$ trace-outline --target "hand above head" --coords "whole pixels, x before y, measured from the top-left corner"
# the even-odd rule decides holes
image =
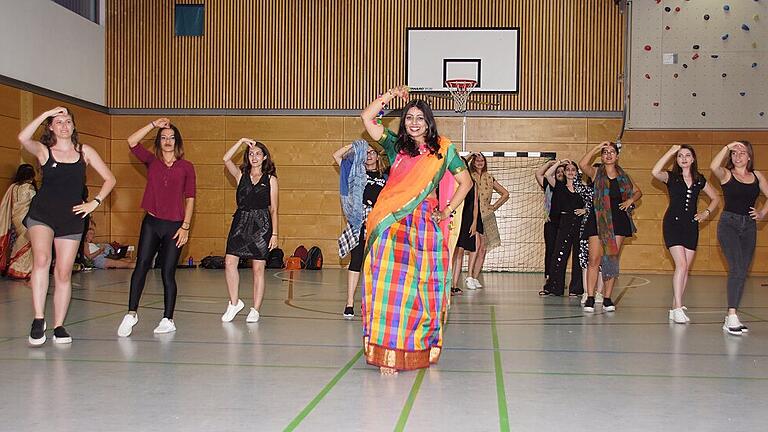
[[[46,117],[54,117],[60,115],[67,115],[69,114],[67,109],[63,107],[59,106],[56,107],[50,110],[46,111]]]
[[[153,121],[152,122],[152,123],[154,127],[163,129],[165,128],[169,128],[171,124],[170,120],[167,118],[159,118]]]
[[[746,151],[746,146],[742,143],[737,141],[733,141],[725,146],[729,148],[728,149],[733,151],[736,150],[742,151]]]
[[[409,89],[408,87],[404,85],[400,85],[390,90],[393,95],[393,96],[398,97],[404,100],[404,101],[408,101],[409,95]]]
[[[672,153],[676,153],[677,152],[682,148],[681,145],[679,145],[675,144],[677,145],[672,145],[669,151]]]

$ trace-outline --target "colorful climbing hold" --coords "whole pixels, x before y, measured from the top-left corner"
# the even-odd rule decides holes
[[[723,40],[727,40],[729,38],[729,34],[727,33],[726,33],[721,36],[722,41]]]
[[[706,112],[701,112],[701,116],[706,116]]]
[[[750,31],[750,27],[746,24],[742,24],[741,29],[745,31]]]
[[[644,48],[645,51],[651,51],[652,49],[651,45],[645,45]]]
[[[681,8],[679,6],[675,8],[675,12],[680,12]]]
[[[721,76],[722,78],[726,78],[727,76],[727,74],[726,73],[722,73]]]
[[[730,10],[730,6],[727,4],[723,6],[723,10],[727,12]]]
[[[653,101],[653,106],[656,107],[660,106],[659,105],[659,102],[655,101],[654,103]]]
[[[696,44],[691,47],[695,50],[699,50],[700,49],[700,45]]]
[[[663,9],[667,12],[670,12],[671,10],[671,8],[670,7],[666,7]]]
[[[717,59],[719,58],[719,55],[714,54],[710,56],[712,57],[710,58]]]
[[[694,91],[691,95],[693,96],[691,97],[696,97],[697,95],[696,91],[695,93]]]
[[[758,67],[758,63],[754,62],[753,62],[751,66],[752,68],[756,68]]]
[[[759,114],[762,118],[765,114],[765,112],[761,112],[763,111],[759,112]]]
[[[746,96],[746,92],[742,91],[743,92],[739,92],[739,95],[743,97],[744,96]]]
[[[705,14],[703,17],[704,20],[707,21],[710,19],[710,15],[709,14]]]
[[[671,28],[671,27],[667,25],[666,27],[665,25],[665,30],[670,30]]]
[[[651,78],[650,74],[647,73],[643,76],[647,79],[651,79]]]
[[[679,76],[679,74],[678,73],[674,73],[673,77],[676,78],[680,77]]]
[[[695,60],[699,58],[699,54],[698,53],[694,53],[693,57],[692,55],[692,60]]]
[[[687,64],[683,64],[682,66],[685,70],[686,68],[687,70],[688,66]]]

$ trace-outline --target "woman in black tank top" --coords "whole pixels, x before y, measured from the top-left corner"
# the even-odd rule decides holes
[[[115,184],[114,176],[95,150],[89,146],[79,143],[74,118],[66,108],[58,107],[43,113],[36,118],[19,133],[18,138],[24,149],[36,157],[41,166],[43,178],[40,190],[33,200],[23,223],[27,226],[33,254],[33,265],[31,280],[34,314],[28,343],[34,346],[42,345],[46,341],[44,312],[49,282],[52,246],[56,251],[54,305],[54,343],[71,343],[72,339],[63,326],[71,295],[71,273],[84,228],[83,218],[95,210],[111,191]],[[99,192],[92,201],[83,202],[82,195],[84,187],[86,165],[91,165],[102,178],[104,182]],[[34,133],[42,123],[43,131],[39,141],[33,139]]]
[[[254,303],[245,321],[250,323],[257,322],[260,317],[259,311],[263,298],[265,286],[264,272],[268,252],[277,247],[278,231],[278,186],[275,167],[267,147],[262,143],[246,138],[242,138],[227,151],[223,158],[225,167],[238,183],[236,195],[237,205],[227,240],[225,260],[225,276],[230,300],[222,317],[222,322],[230,322],[245,305],[239,298],[239,279],[238,266],[241,258],[251,260],[254,284],[253,289]],[[241,148],[243,144],[247,145],[242,164],[238,167],[231,160],[235,153]]]
[[[717,229],[718,239],[728,264],[727,294],[728,311],[722,328],[730,334],[740,335],[749,330],[738,318],[737,311],[744,292],[745,282],[754,253],[756,244],[756,221],[763,220],[768,212],[768,206],[764,206],[759,210],[755,208],[755,203],[761,192],[768,198],[768,183],[762,173],[753,169],[753,151],[751,143],[747,141],[736,141],[727,145],[713,158],[710,168],[721,183],[725,204]],[[722,166],[727,157],[726,166]]]

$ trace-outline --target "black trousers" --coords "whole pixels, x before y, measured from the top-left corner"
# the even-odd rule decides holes
[[[161,273],[164,290],[164,318],[172,319],[175,307],[177,292],[175,277],[176,268],[181,251],[176,245],[176,240],[172,238],[183,223],[179,221],[171,221],[163,220],[147,214],[143,220],[137,250],[137,257],[136,266],[131,277],[129,300],[129,311],[137,311],[148,271],[152,266],[154,256],[160,251],[163,256],[158,256],[161,266]]]
[[[557,234],[560,218],[554,216],[548,221],[544,223],[544,235],[545,251],[544,264],[545,272],[544,270],[545,278],[548,279],[551,273],[551,268],[550,261]]]
[[[571,256],[572,268],[571,279],[569,289],[569,294],[583,294],[582,270],[580,266],[578,257],[579,251],[580,229],[582,217],[571,214],[562,214],[559,219],[559,224],[554,242],[552,255],[550,258],[550,274],[544,289],[555,295],[563,295],[565,287],[565,274],[569,255]]]
[[[717,228],[717,235],[722,251],[726,258],[728,265],[727,290],[728,308],[739,308],[744,291],[749,268],[752,262],[756,245],[756,221],[751,219],[750,215],[742,215],[723,210]]]

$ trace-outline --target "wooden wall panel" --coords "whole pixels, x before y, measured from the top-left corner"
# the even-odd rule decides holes
[[[205,5],[205,35],[198,37],[174,37],[173,7],[175,0],[125,0],[107,2],[107,101],[112,108],[295,109],[361,109],[379,92],[405,81],[405,39],[407,27],[520,27],[520,91],[516,94],[476,94],[473,99],[499,105],[492,109],[509,110],[620,111],[622,96],[620,75],[623,63],[623,16],[612,2],[603,0],[378,0],[328,0],[306,1],[278,0],[185,0]],[[433,99],[436,109],[453,109],[449,99]]]

